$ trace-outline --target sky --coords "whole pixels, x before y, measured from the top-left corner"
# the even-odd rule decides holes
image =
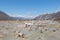
[[[0,0],[0,11],[2,11],[6,13],[11,16],[16,17],[32,17],[32,18],[42,14],[48,13],[52,13],[60,10],[60,0]]]

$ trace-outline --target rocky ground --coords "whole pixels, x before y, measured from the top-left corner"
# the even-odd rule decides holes
[[[59,23],[55,21],[46,20],[44,21],[0,21],[0,40],[60,40],[60,23]]]

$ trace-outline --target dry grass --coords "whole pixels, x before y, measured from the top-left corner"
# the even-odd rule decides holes
[[[58,39],[57,36],[58,37],[57,34],[58,36],[60,32],[59,33],[60,28],[60,24],[58,22],[49,20],[42,21],[40,20],[30,20],[26,21],[0,21],[0,31],[1,32],[6,35],[6,37],[4,37],[4,39],[5,40],[48,40],[46,39],[51,40],[49,39],[54,40],[50,38],[52,37],[51,36],[56,37],[56,39]],[[19,34],[16,34],[16,30],[18,33],[20,32],[25,35],[25,38],[19,37],[17,37],[15,36]],[[2,37],[2,40],[4,35],[2,35],[0,32],[0,36]],[[55,34],[57,35],[55,36],[54,34]],[[26,26],[27,24],[27,28]],[[32,25],[31,26],[31,24],[32,24]],[[58,29],[58,30],[57,31],[57,29]],[[30,30],[32,31],[29,31]],[[55,39],[55,38],[54,37],[54,39]],[[60,36],[59,36],[59,37],[60,37]]]

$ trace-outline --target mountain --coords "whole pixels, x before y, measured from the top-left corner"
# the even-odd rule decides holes
[[[59,12],[49,14],[45,14],[37,16],[38,17],[33,18],[33,20],[60,20],[60,11],[57,11]],[[32,20],[31,18],[29,19],[30,18],[20,17],[12,17],[8,15],[4,12],[0,11],[0,20]]]
[[[8,15],[4,12],[0,11],[0,20],[30,20],[28,18],[22,17],[12,17]]]
[[[0,20],[7,20],[9,17],[7,14],[1,11],[0,12]]]
[[[60,19],[60,11],[57,11],[59,12],[48,14],[46,14],[40,15],[34,18],[33,20],[53,20]]]
[[[60,11],[59,11],[55,14],[54,19],[55,20],[60,20]]]

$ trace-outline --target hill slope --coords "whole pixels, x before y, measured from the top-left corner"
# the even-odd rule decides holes
[[[1,11],[0,12],[0,20],[8,20],[6,19],[10,18],[7,14]]]
[[[58,18],[59,20],[60,16],[60,11],[58,11],[58,12],[50,14],[48,14],[40,15],[34,18],[34,20],[54,20]]]
[[[21,17],[12,17],[1,11],[0,12],[0,20],[31,20],[29,18]]]

